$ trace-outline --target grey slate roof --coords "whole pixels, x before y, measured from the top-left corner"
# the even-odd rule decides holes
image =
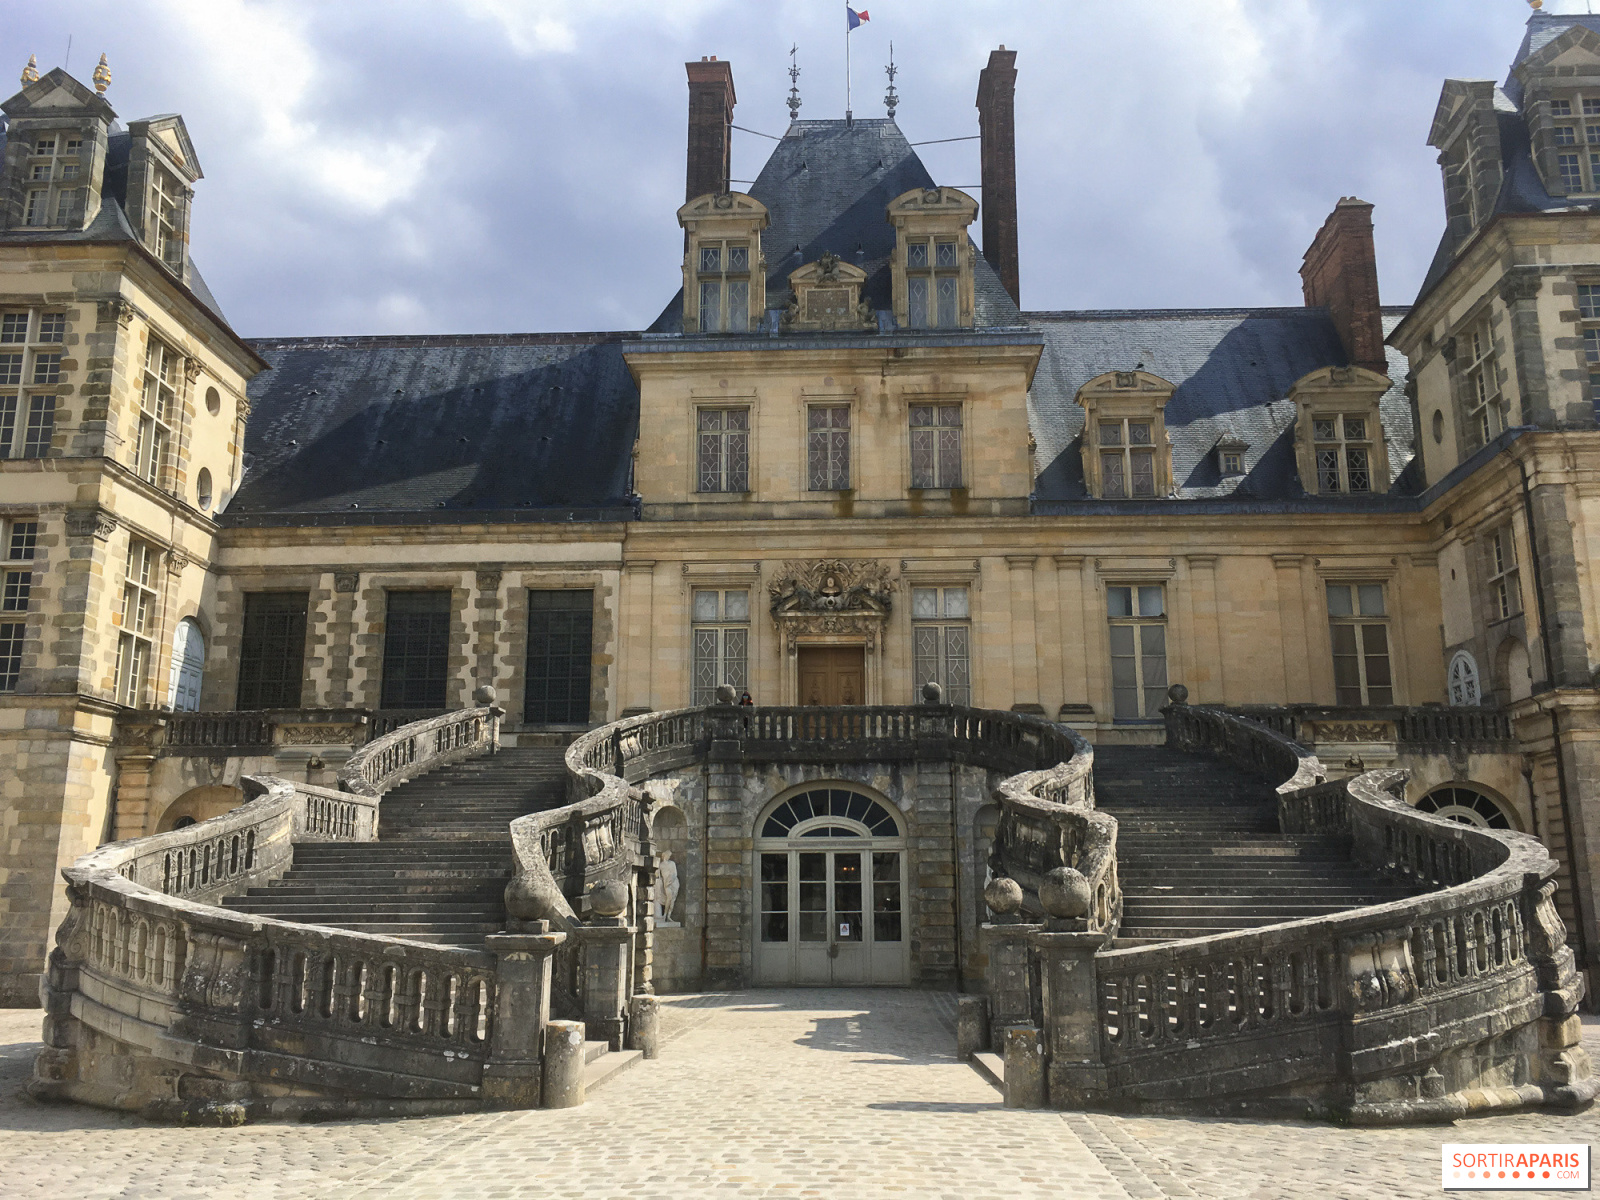
[[[1026,312],[1030,327],[1043,333],[1046,347],[1029,396],[1030,426],[1037,444],[1036,506],[1046,512],[1087,500],[1080,451],[1084,412],[1073,399],[1087,381],[1110,370],[1144,369],[1179,386],[1165,408],[1178,499],[1289,500],[1307,495],[1297,476],[1293,444],[1294,405],[1284,397],[1299,378],[1323,367],[1349,365],[1335,329],[1324,308]],[[1389,376],[1395,382],[1380,404],[1396,493],[1411,490],[1404,469],[1412,458],[1412,416],[1404,394],[1405,356],[1389,349]],[[1211,450],[1224,435],[1246,441],[1244,477],[1223,480]],[[1385,309],[1386,334],[1406,310]]]
[[[894,121],[887,119],[793,121],[747,192],[768,207],[772,222],[761,238],[768,265],[767,308],[783,308],[789,301],[788,274],[830,251],[868,272],[863,295],[876,310],[892,310],[890,261],[895,235],[885,213],[890,201],[909,190],[935,186],[935,181]],[[975,276],[975,324],[980,327],[1019,325],[1020,314],[988,262],[979,255]],[[681,332],[682,290],[649,328],[651,332]]]
[[[432,513],[437,520],[541,520],[618,519],[631,514],[629,468],[637,429],[638,393],[620,353],[626,333],[490,336],[307,338],[254,341],[251,345],[273,365],[248,387],[253,410],[245,439],[246,473],[222,520],[247,525],[260,514],[338,514],[341,521],[377,522],[401,513]]]
[[[1511,64],[1513,69],[1531,55],[1537,53],[1572,26],[1584,26],[1600,34],[1600,14],[1559,14],[1536,12],[1530,14],[1523,39]],[[1513,103],[1520,107],[1522,97],[1520,84],[1513,74],[1508,73],[1505,91]]]

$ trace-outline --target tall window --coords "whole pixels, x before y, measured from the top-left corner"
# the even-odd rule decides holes
[[[1474,447],[1484,445],[1506,429],[1508,404],[1501,395],[1490,327],[1487,316],[1466,335],[1463,344],[1467,362],[1463,374],[1463,397],[1466,410],[1466,427]]]
[[[36,309],[0,312],[0,457],[44,457],[50,453],[56,415],[57,393],[62,384],[62,344],[66,333],[64,312]]]
[[[1325,586],[1331,629],[1335,690],[1338,704],[1353,706],[1382,706],[1392,704],[1394,695],[1390,665],[1388,632],[1383,585],[1378,583],[1330,583]]]
[[[1373,455],[1371,438],[1374,432],[1368,417],[1356,414],[1325,414],[1312,417],[1314,452],[1317,476],[1317,491],[1324,494],[1337,493],[1363,494],[1373,491],[1372,468]]]
[[[124,580],[121,605],[117,618],[120,629],[115,680],[115,698],[117,703],[134,708],[140,703],[150,664],[151,644],[157,619],[158,599],[155,588],[156,576],[156,550],[136,538],[130,538]]]
[[[725,684],[741,693],[748,685],[749,595],[747,590],[707,590],[693,591],[693,626],[692,705],[703,705],[715,702],[717,688]]]
[[[914,587],[912,591],[913,681],[913,698],[920,698],[920,688],[928,682],[937,682],[943,689],[946,703],[969,706],[971,699],[970,659],[970,609],[968,588],[962,587]]]
[[[844,490],[850,488],[850,408],[846,406],[811,406],[808,410],[808,488],[813,491]]]
[[[1107,591],[1113,695],[1113,714],[1116,719],[1135,719],[1156,717],[1165,701],[1167,686],[1166,620],[1163,584],[1111,586]]]
[[[750,245],[746,241],[702,241],[698,248],[697,279],[699,294],[700,331],[705,332],[745,332],[749,329]]]
[[[1511,527],[1503,526],[1489,535],[1486,544],[1490,591],[1495,621],[1505,619],[1520,613],[1520,598],[1519,573]]]
[[[1452,706],[1477,707],[1481,701],[1480,677],[1476,662],[1470,654],[1464,650],[1456,652],[1450,663],[1448,673],[1449,700]]]
[[[960,275],[958,242],[952,238],[911,238],[906,241],[908,321],[911,328],[953,328],[959,324],[959,287]]]
[[[698,491],[703,492],[747,492],[749,459],[749,408],[704,408],[698,410],[698,442],[697,457]]]
[[[387,596],[383,673],[380,704],[384,708],[411,709],[445,709],[449,668],[451,594],[447,591],[391,591]]]
[[[183,263],[184,188],[173,175],[161,167],[152,163],[150,173],[149,210],[152,247],[159,258],[173,271],[180,271]]]
[[[590,718],[593,590],[534,590],[529,592],[529,627],[524,709],[526,722],[538,724],[587,724]]]
[[[962,486],[962,406],[958,404],[914,404],[909,407],[910,430],[911,488],[958,488]]]
[[[1578,301],[1583,330],[1584,355],[1588,376],[1588,396],[1600,415],[1600,285],[1578,285]]]
[[[164,467],[168,460],[171,441],[171,425],[176,408],[177,394],[176,390],[180,359],[176,352],[152,336],[148,341],[137,438],[135,446],[136,458],[135,467],[140,476],[154,484],[159,484]]]
[[[29,563],[34,559],[39,525],[36,521],[13,521],[6,530],[4,595],[0,602],[0,692],[14,691],[20,676],[25,628],[24,614],[27,610],[31,592],[32,572],[25,568],[12,568],[11,564]]]
[[[1552,138],[1557,148],[1557,167],[1562,185],[1568,192],[1587,192],[1600,190],[1600,97],[1575,93],[1566,98],[1554,99],[1550,102],[1550,112],[1553,119]]]
[[[82,138],[66,132],[37,136],[33,141],[28,162],[24,222],[30,226],[74,225],[82,222],[87,191],[83,185]]]
[[[244,618],[240,649],[239,677],[236,707],[241,710],[297,708],[301,703],[304,647],[309,596],[304,592],[247,593],[244,598]]]
[[[1156,466],[1152,421],[1131,419],[1102,419],[1097,422],[1097,440],[1100,448],[1101,494],[1103,498],[1153,498],[1156,494]]]

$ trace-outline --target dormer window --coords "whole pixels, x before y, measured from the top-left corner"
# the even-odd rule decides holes
[[[1154,499],[1166,496],[1172,491],[1171,450],[1164,423],[1164,407],[1175,389],[1174,384],[1139,369],[1106,373],[1084,384],[1075,401],[1086,410],[1082,443],[1085,482],[1091,495],[1103,499]]]
[[[908,239],[906,247],[908,325],[912,328],[953,328],[959,324],[960,275],[958,257],[958,244],[954,238]]]
[[[1388,491],[1390,474],[1379,409],[1380,399],[1391,383],[1387,377],[1357,366],[1324,368],[1297,380],[1289,395],[1299,411],[1296,451],[1301,480],[1309,493],[1325,495],[1364,495]]]
[[[24,205],[24,223],[28,226],[42,227],[81,224],[85,203],[85,189],[76,184],[81,172],[82,139],[62,134],[34,137],[26,176],[29,186]]]
[[[1225,479],[1245,474],[1245,452],[1248,448],[1248,444],[1232,435],[1226,435],[1218,440],[1215,449],[1218,474]]]
[[[176,271],[181,270],[183,261],[183,244],[182,239],[184,190],[175,177],[158,166],[152,166],[149,207],[154,251],[167,266]]]
[[[1101,494],[1102,498],[1154,498],[1156,494],[1155,454],[1151,421],[1122,419],[1097,421],[1100,464]]]
[[[698,261],[700,328],[702,332],[746,332],[749,327],[749,288],[750,248],[748,242],[718,242],[700,242]]]
[[[1369,493],[1372,489],[1372,457],[1370,441],[1371,433],[1367,417],[1357,414],[1327,414],[1313,418],[1314,449],[1317,474],[1317,489],[1319,493]]]
[[[1600,119],[1600,93],[1576,92],[1548,101],[1548,124],[1533,127],[1536,146],[1547,136],[1545,155],[1553,155],[1554,180],[1546,180],[1564,194],[1600,192]],[[1549,176],[1552,157],[1542,157],[1542,171]]]

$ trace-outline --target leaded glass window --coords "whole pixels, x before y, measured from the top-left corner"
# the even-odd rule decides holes
[[[913,701],[919,700],[921,686],[934,681],[943,687],[945,702],[958,705],[969,705],[971,701],[970,650],[971,631],[969,593],[967,587],[912,587]]]
[[[962,406],[958,404],[914,404],[909,408],[910,430],[911,483],[912,488],[957,488],[962,486]]]
[[[1113,695],[1113,714],[1116,719],[1156,718],[1165,701],[1167,682],[1166,617],[1163,584],[1110,586],[1107,590],[1107,602]]]
[[[910,328],[954,328],[960,324],[959,300],[960,292],[959,243],[953,238],[908,238],[905,242],[907,282],[907,322]]]
[[[1153,498],[1157,495],[1156,483],[1157,479],[1153,424],[1150,420],[1126,419],[1103,419],[1097,422],[1102,498]]]
[[[528,724],[586,724],[590,722],[594,591],[590,590],[563,589],[529,591],[528,643],[524,711]]]
[[[1312,417],[1313,449],[1316,467],[1317,492],[1322,493],[1367,493],[1373,490],[1372,464],[1371,423],[1367,417],[1355,414],[1331,414]]]
[[[123,579],[122,602],[116,617],[120,630],[114,684],[116,702],[133,708],[141,702],[150,662],[151,642],[158,616],[159,602],[156,590],[156,551],[152,546],[136,538],[130,538]]]
[[[698,410],[697,490],[701,492],[748,492],[749,424],[750,410],[746,408],[703,408]]]
[[[1331,629],[1336,703],[1349,706],[1386,706],[1394,703],[1384,591],[1382,583],[1328,583],[1326,593]]]
[[[850,488],[850,408],[846,406],[811,406],[808,410],[808,488],[813,491],[844,490]]]
[[[20,676],[25,629],[24,622],[0,622],[0,692],[10,692],[15,690]]]
[[[699,331],[713,333],[748,331],[750,324],[750,245],[746,242],[716,242],[700,242],[696,263],[699,307]]]
[[[1466,418],[1465,425],[1473,448],[1484,445],[1506,429],[1509,422],[1508,403],[1501,395],[1495,354],[1489,320],[1485,316],[1461,339],[1467,361],[1462,374],[1463,400]]]
[[[717,689],[725,684],[741,694],[748,686],[749,619],[749,592],[745,589],[695,589],[692,594],[692,705],[705,705],[715,702]]]
[[[400,709],[445,709],[447,702],[450,641],[451,595],[449,591],[391,591],[387,596],[381,707]]]
[[[239,674],[236,708],[246,710],[299,707],[302,693],[303,658],[309,596],[304,592],[246,593],[244,600],[244,618],[239,655]]]

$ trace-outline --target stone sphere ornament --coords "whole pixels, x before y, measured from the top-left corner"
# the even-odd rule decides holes
[[[1182,705],[1186,703],[1189,693],[1187,687],[1181,684],[1175,684],[1168,688],[1167,694],[1170,701],[1176,705]]]
[[[923,685],[921,692],[924,703],[931,705],[938,705],[943,703],[943,688],[939,683],[930,680]]]
[[[621,915],[627,908],[629,901],[629,888],[621,881],[610,881],[596,886],[589,894],[589,904],[594,913],[605,918],[614,918]]]
[[[1039,888],[1040,905],[1049,916],[1061,919],[1071,919],[1087,916],[1091,900],[1091,890],[1087,879],[1077,870],[1067,867],[1058,867],[1047,873]]]
[[[985,887],[983,892],[985,903],[991,911],[1003,915],[1013,914],[1021,909],[1023,901],[1023,890],[1016,880],[1006,877],[994,877]]]
[[[496,697],[495,689],[491,685],[484,684],[475,689],[473,693],[473,698],[478,707],[488,707],[494,704]]]
[[[733,705],[737,697],[735,689],[731,685],[725,684],[718,687],[715,694],[717,703],[721,705]]]

